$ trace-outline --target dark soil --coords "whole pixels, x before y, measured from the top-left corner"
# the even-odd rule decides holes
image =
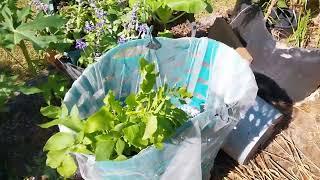
[[[229,14],[227,13],[225,14],[213,14],[206,16],[203,17],[194,21],[185,21],[181,23],[174,26],[172,26],[170,30],[173,35],[174,38],[190,37],[192,33],[192,28],[193,26],[191,22],[195,22],[196,30],[195,38],[196,37],[207,37],[208,35],[208,29],[213,25],[216,18],[219,17],[223,17],[228,23],[229,21]]]
[[[174,38],[190,37],[192,33],[192,23],[188,22],[186,22],[175,26],[171,28],[171,32],[172,32]],[[196,37],[203,37],[208,35],[207,28],[201,24],[197,23],[196,26]]]
[[[52,128],[50,129],[43,129],[36,125],[47,121],[40,115],[40,109],[43,104],[44,106],[44,100],[41,96],[37,95],[25,96],[27,95],[20,95],[8,102],[9,112],[0,114],[0,147],[1,145],[0,154],[0,179],[7,179],[11,178],[18,179],[30,175],[32,167],[36,165],[38,159],[44,145],[47,140],[57,129]]]

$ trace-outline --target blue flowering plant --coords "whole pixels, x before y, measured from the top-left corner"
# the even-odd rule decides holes
[[[85,67],[89,64],[93,63],[98,56],[120,43],[124,43],[129,39],[136,38],[146,32],[146,25],[137,24],[133,25],[132,21],[138,22],[136,18],[132,18],[134,13],[128,5],[127,1],[113,0],[104,0],[100,1],[94,0],[77,0],[73,2],[69,2],[69,5],[60,9],[60,14],[68,19],[66,25],[66,35],[70,38],[75,40],[74,48],[81,51],[81,56],[77,64]]]

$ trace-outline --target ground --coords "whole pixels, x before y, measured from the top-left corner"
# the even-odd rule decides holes
[[[271,138],[267,145],[261,148],[261,151],[246,165],[239,165],[222,152],[219,153],[217,157],[212,179],[291,179],[320,179],[320,107],[320,89],[314,95],[302,102],[295,105],[293,109],[292,120],[284,130],[280,130],[275,136]],[[14,73],[19,73],[21,77],[25,77],[25,69],[22,67],[26,65],[19,49],[14,50],[13,57],[0,48],[0,71],[5,68],[10,67]],[[226,11],[233,8],[237,0],[213,0],[213,5],[214,13],[218,13],[225,14]],[[29,141],[40,141],[44,143],[45,139],[30,138],[32,139]],[[26,118],[22,118],[21,122],[31,122]],[[26,117],[25,115],[18,114],[11,116]],[[201,16],[206,16],[206,14],[202,14]],[[18,138],[16,141],[20,143]],[[36,126],[34,124],[30,126]],[[41,132],[45,134],[47,132]],[[41,144],[39,148],[43,145]]]
[[[286,179],[290,180],[297,179],[320,179],[320,94],[320,88],[315,93],[301,102],[295,104],[293,108],[292,118],[285,129],[280,129],[266,144],[262,146],[260,152],[256,154],[254,158],[246,165],[239,165],[224,153],[220,151],[217,157],[213,174],[212,180],[219,179],[270,179]],[[308,40],[310,43],[306,46],[308,47],[316,48],[319,36],[319,24],[317,24],[317,30],[314,30],[316,27],[314,22],[308,28],[308,32],[312,32],[308,36]],[[216,3],[217,8],[222,9],[228,9],[233,6],[234,1],[218,1],[221,3]],[[316,22],[320,15],[314,15],[312,20]],[[284,38],[282,42],[287,42]]]

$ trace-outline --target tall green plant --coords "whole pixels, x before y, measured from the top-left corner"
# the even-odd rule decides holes
[[[153,19],[165,25],[178,19],[186,13],[197,13],[203,11],[207,9],[207,6],[211,6],[204,0],[129,0],[129,3],[131,7],[133,7],[140,3],[141,7],[147,7],[143,9],[140,10],[143,11],[139,13],[143,16],[147,13],[151,13]],[[174,12],[183,12],[178,15],[179,16],[174,15]]]
[[[31,43],[35,49],[40,50],[44,50],[48,48],[54,43],[58,43],[63,41],[62,38],[56,35],[55,32],[58,32],[58,29],[63,26],[66,21],[57,15],[50,16],[43,13],[39,13],[35,16],[31,13],[33,13],[30,7],[18,8],[9,0],[10,4],[2,4],[0,8],[0,47],[5,48],[9,54],[16,46],[21,48],[22,52],[27,63],[30,71],[35,74],[37,70],[28,50],[28,48],[25,42],[27,41]]]

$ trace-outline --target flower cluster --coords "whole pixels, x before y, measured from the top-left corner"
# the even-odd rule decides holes
[[[139,3],[136,3],[133,7],[130,14],[129,15],[129,21],[125,26],[124,25],[125,29],[122,35],[119,37],[118,42],[120,44],[121,44],[131,39],[136,39],[140,37],[144,38],[144,37],[147,33],[148,25],[146,24],[142,24],[139,22],[138,13],[139,7]],[[138,35],[135,34],[138,33]]]
[[[141,36],[142,38],[147,34],[148,26],[147,24],[142,24],[138,26],[137,30],[139,34],[138,36]]]
[[[32,0],[30,4],[31,5],[33,5],[38,11],[42,11],[46,13],[50,12],[49,11],[49,5],[42,2],[40,1],[42,0]]]
[[[118,40],[118,44],[122,44],[126,42],[127,42],[127,40],[123,34],[122,36],[120,36]]]
[[[76,42],[76,47],[75,45],[76,49],[84,50],[87,46],[87,43],[82,39],[77,39]]]
[[[87,33],[91,32],[95,30],[95,24],[94,26],[93,22],[89,21],[91,22],[87,21],[85,23],[84,31]]]
[[[139,4],[137,4],[139,3],[135,4],[132,10],[131,15],[130,22],[129,20],[128,27],[129,29],[133,29],[137,30],[138,24],[139,23],[137,13],[139,9]]]
[[[91,32],[96,31],[96,36],[100,36],[103,31],[104,31],[103,28],[107,23],[107,15],[106,11],[101,8],[98,7],[94,0],[88,0],[90,7],[92,7],[95,13],[95,14],[94,18],[97,19],[95,23],[91,21],[86,21],[85,23],[84,30],[86,33],[90,33]]]

